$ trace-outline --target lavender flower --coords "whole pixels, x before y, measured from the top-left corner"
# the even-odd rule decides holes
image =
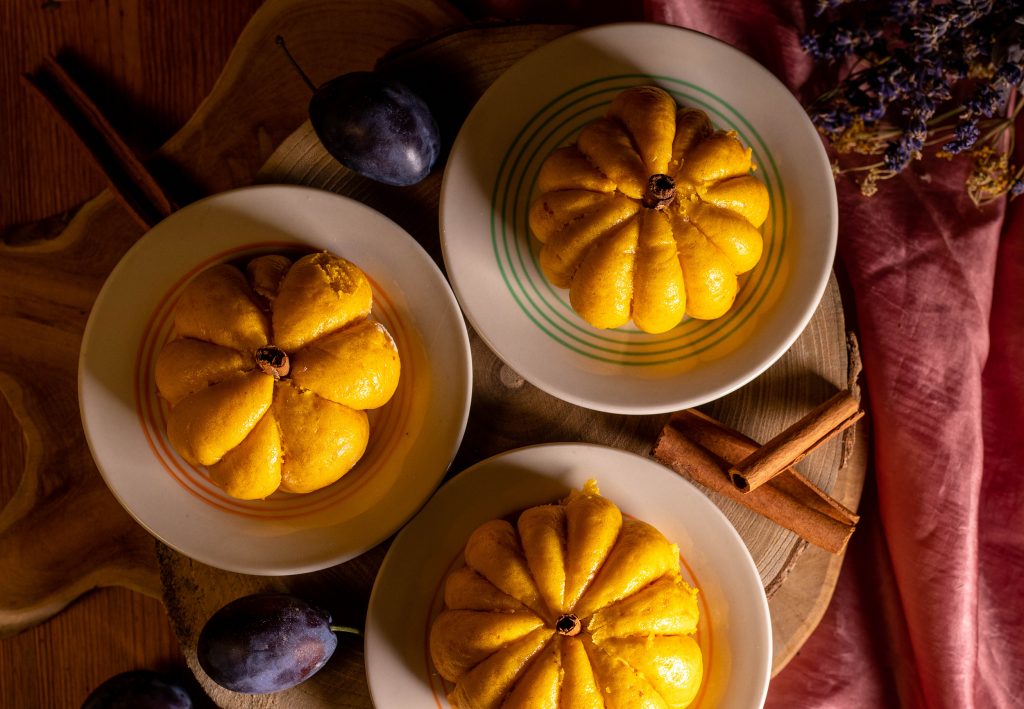
[[[815,15],[820,15],[829,10],[837,8],[844,4],[854,0],[818,0]]]
[[[977,141],[982,135],[976,120],[969,120],[957,124],[954,130],[954,140],[948,142],[942,145],[941,152],[955,155],[965,151],[974,146]]]
[[[961,118],[981,117],[990,118],[1000,107],[1003,102],[1001,94],[992,84],[981,84],[964,103],[965,112],[961,114]]]
[[[996,82],[1000,85],[1006,87],[1015,87],[1019,85],[1024,77],[1024,67],[1016,63],[1006,63],[997,70],[995,77]]]
[[[906,144],[901,135],[901,139],[890,142],[885,151],[883,162],[886,170],[897,173],[903,170],[909,163],[913,156],[912,152]]]
[[[944,36],[958,27],[959,23],[954,22],[955,15],[951,11],[951,6],[945,5],[934,8],[930,14],[920,17],[916,23],[909,25],[910,31],[915,37],[920,47],[934,50],[938,48],[939,44]]]
[[[840,60],[856,52],[860,49],[872,47],[881,34],[879,29],[866,26],[855,28],[834,27],[829,32],[821,34],[811,33],[801,38],[801,45],[803,49],[817,59],[834,60]]]
[[[944,158],[969,153],[973,164],[966,190],[979,205],[1006,193],[1014,197],[1024,192],[1021,182],[1024,169],[1011,167],[1008,154],[1014,118],[1024,105],[1024,100],[1012,101],[1024,82],[1024,0],[817,0],[817,14],[824,20],[800,41],[809,55],[844,71],[844,77],[834,88],[808,107],[809,115],[840,156],[833,163],[836,175],[860,173],[863,193],[874,194],[878,182],[901,173],[931,149]],[[875,163],[866,159],[849,156],[875,156]]]
[[[932,6],[930,0],[892,0],[887,8],[890,15],[894,20],[902,24],[923,14]]]
[[[921,144],[917,149],[921,148],[927,136],[928,129],[926,119],[920,115],[916,115],[909,121],[906,132],[916,141]]]

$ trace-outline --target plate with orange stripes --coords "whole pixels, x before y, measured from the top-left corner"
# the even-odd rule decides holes
[[[694,637],[702,652],[703,682],[689,709],[722,708],[748,709],[762,706],[766,696],[772,663],[772,632],[766,596],[756,567],[744,543],[724,514],[697,488],[664,466],[637,454],[594,444],[556,443],[525,447],[505,452],[476,464],[447,482],[393,541],[375,582],[367,612],[365,652],[368,686],[376,707],[451,707],[447,697],[454,687],[433,668],[428,647],[431,624],[444,607],[444,581],[450,571],[465,563],[462,551],[473,529],[494,518],[514,519],[527,507],[555,503],[593,478],[604,497],[615,503],[625,515],[653,525],[679,548],[681,577],[698,591],[699,622]]]
[[[298,186],[264,185],[222,193],[185,207],[154,227],[130,249],[109,276],[94,305],[83,338],[79,364],[80,407],[87,440],[98,467],[111,491],[140,524],[168,545],[205,564],[241,573],[279,575],[312,571],[346,561],[381,542],[411,518],[440,483],[461,442],[469,410],[472,374],[468,334],[455,298],[439,268],[417,242],[398,225],[362,203],[331,193]],[[373,318],[384,324],[397,344],[403,368],[396,393],[386,405],[369,412],[371,435],[366,452],[354,468],[331,486],[304,495],[277,492],[264,500],[237,500],[212,483],[204,469],[189,464],[171,448],[166,433],[167,403],[155,392],[154,371],[156,356],[171,336],[174,307],[189,280],[207,267],[260,254],[327,250],[353,262],[367,274],[373,290]]]

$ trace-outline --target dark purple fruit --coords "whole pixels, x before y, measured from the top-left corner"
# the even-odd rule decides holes
[[[440,152],[440,139],[437,125],[430,110],[420,97],[398,81],[368,72],[356,72],[343,75],[329,81],[318,88],[309,104],[309,113],[312,126],[328,152],[345,166],[367,177],[388,184],[402,186],[418,183],[430,173]]]
[[[350,169],[369,178],[389,185],[404,186],[415,184],[425,178],[434,167],[441,150],[441,143],[437,123],[428,105],[415,93],[400,81],[371,72],[353,72],[336,77],[316,88],[289,54],[289,58],[314,92],[308,110],[312,126],[329,154]],[[283,39],[279,37],[277,42],[284,48]]]
[[[324,666],[337,647],[337,639],[332,630],[330,614],[288,594],[259,594],[239,598],[220,609],[205,624],[198,639],[197,652],[200,665],[213,681],[229,690],[251,694],[271,693],[287,689],[307,680]]]
[[[85,699],[81,709],[192,709],[193,703],[189,692],[175,681],[174,678],[163,673],[147,670],[138,670],[121,673],[113,676],[102,683]]]

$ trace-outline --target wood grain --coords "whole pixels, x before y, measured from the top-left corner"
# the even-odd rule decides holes
[[[184,662],[177,638],[170,628],[162,601],[124,588],[112,588],[85,597],[45,624],[30,629],[15,637],[0,641],[0,705],[8,709],[62,709],[79,707],[90,692],[109,677],[121,672],[139,669],[150,669],[169,673],[190,686],[198,698],[204,695]]]
[[[129,143],[143,155],[148,155],[186,122],[212,87],[241,31],[262,0],[108,0],[104,2],[25,0],[0,3],[0,26],[5,30],[0,49],[0,162],[0,182],[4,192],[0,204],[0,227],[34,222],[78,207],[104,189],[104,179],[72,134],[21,77],[37,68],[44,56],[59,54],[67,60],[70,72]]]
[[[91,99],[55,58],[46,57],[38,70],[25,76],[27,80],[61,117],[65,124],[74,131],[80,142],[88,151],[107,179],[109,187],[144,228],[151,227],[174,211],[175,207],[162,188],[153,178],[136,154],[113,127]]]
[[[243,26],[263,0],[121,0],[51,3],[41,0],[0,3],[0,24],[5,30],[0,50],[0,122],[0,241],[12,246],[50,239],[61,233],[80,205],[100,192],[105,182],[74,138],[21,76],[36,67],[41,58],[58,51],[74,59],[73,72],[135,148],[148,154],[184,122],[209,92]],[[170,670],[190,676],[160,600],[115,586],[86,595],[52,620],[0,641],[0,707],[77,707],[94,687],[114,673],[143,667]],[[23,479],[25,438],[10,406],[0,395],[0,509],[12,499]],[[0,340],[13,338],[6,301],[0,322]],[[188,42],[179,41],[187,19],[199,15],[205,21],[188,27]],[[33,549],[52,545],[52,538],[35,540]],[[149,561],[152,586],[156,583],[155,560]],[[47,390],[42,390],[44,405],[52,408]],[[39,312],[30,310],[18,317],[35,318]],[[152,543],[143,532],[139,537],[149,545],[152,559]],[[47,376],[45,368],[28,376]]]
[[[0,279],[8,286],[0,291],[0,394],[7,400],[24,438],[20,484],[0,514],[0,636],[9,635],[51,616],[81,594],[100,585],[119,585],[155,595],[158,585],[152,558],[152,541],[111,496],[94,465],[85,441],[77,404],[77,363],[81,335],[91,304],[112,265],[109,253],[122,254],[138,234],[137,224],[108,197],[91,202],[60,238],[31,247],[0,248]],[[107,215],[104,249],[96,249],[80,227],[100,211]]]

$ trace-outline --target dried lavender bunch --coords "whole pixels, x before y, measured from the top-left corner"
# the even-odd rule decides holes
[[[811,118],[841,157],[832,163],[834,174],[856,173],[863,195],[875,194],[879,181],[896,176],[930,149],[946,159],[963,153],[972,159],[965,187],[972,200],[980,206],[1007,194],[1012,198],[1024,193],[1024,166],[1012,165],[1014,121],[1024,103],[1019,98],[1024,72],[1024,0],[818,0],[817,14],[823,27],[802,37],[802,46],[813,58],[838,66],[846,73],[834,88],[817,99],[808,109]],[[876,156],[875,162],[862,156]]]

